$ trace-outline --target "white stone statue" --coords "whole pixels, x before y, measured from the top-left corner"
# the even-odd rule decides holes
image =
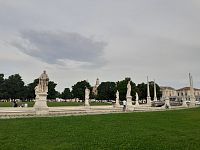
[[[90,90],[86,87],[85,92],[85,99],[89,99]]]
[[[48,92],[48,86],[49,78],[47,74],[46,75],[46,71],[44,71],[42,75],[41,73],[41,77],[40,75],[39,80],[38,89],[39,87],[38,91],[41,92]]]
[[[90,106],[89,101],[90,90],[86,87],[85,90],[85,106]]]
[[[127,92],[126,97],[130,97],[131,95],[131,86],[130,81],[128,81],[127,88]]]
[[[119,100],[119,91],[117,89],[116,96],[116,100]]]
[[[35,91],[36,99],[40,98],[39,97],[38,92],[39,94],[39,86],[38,84],[35,88]]]
[[[114,107],[115,105],[115,107],[119,107],[120,106],[119,99],[119,91],[117,89],[116,95],[116,99]]]
[[[139,99],[138,93],[136,91],[136,101],[140,100]]]
[[[136,93],[136,101],[135,106],[139,106],[139,97],[137,91]]]

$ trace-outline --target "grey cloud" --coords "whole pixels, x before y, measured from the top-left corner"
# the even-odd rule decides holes
[[[17,40],[11,43],[11,44],[17,48],[22,52],[28,55],[39,59],[49,64],[53,64],[64,65],[65,60],[77,62],[78,64],[82,64],[90,67],[95,66],[100,66],[104,64],[105,60],[103,56],[103,49],[105,48],[106,44],[105,42],[100,41],[95,41],[92,39],[83,36],[77,33],[59,32],[46,31],[42,31],[26,30],[28,31],[24,31],[20,32],[20,36],[19,40]]]

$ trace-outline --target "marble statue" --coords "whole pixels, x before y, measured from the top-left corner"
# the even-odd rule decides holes
[[[130,97],[131,95],[131,86],[130,81],[128,81],[127,88],[127,92],[126,97]]]
[[[137,91],[136,93],[136,101],[135,106],[139,106],[139,97]]]
[[[136,91],[136,101],[140,100],[139,99],[138,93]]]
[[[89,101],[90,90],[86,87],[85,90],[85,106],[90,106]]]
[[[42,75],[41,73],[41,76],[39,78],[39,82],[38,87],[39,85],[38,89],[39,87],[38,91],[41,92],[48,92],[48,86],[49,78],[47,74],[46,75],[46,71],[44,71]]]
[[[85,92],[85,99],[89,99],[90,90],[86,87]]]
[[[117,89],[116,95],[116,99],[114,107],[115,105],[115,107],[119,107],[120,106],[119,99],[119,91]]]
[[[119,100],[119,91],[117,89],[116,95],[116,99]]]

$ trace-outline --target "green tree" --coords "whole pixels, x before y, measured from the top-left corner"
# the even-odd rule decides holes
[[[126,98],[127,87],[128,81],[131,81],[130,83],[131,85],[131,94],[133,97],[134,100],[135,98],[136,90],[137,88],[135,83],[130,80],[132,79],[130,78],[125,78],[125,80],[119,81],[117,83],[117,90],[119,91],[120,95],[119,96],[120,100],[125,100]]]
[[[116,87],[116,83],[114,82],[102,82],[98,87],[97,89],[98,91],[97,99],[102,100],[113,100],[115,99]]]
[[[71,99],[72,98],[72,94],[69,88],[65,88],[63,92],[61,94],[61,98],[66,99]]]
[[[86,99],[85,98],[85,89],[87,86],[87,88],[91,90],[89,91],[93,90],[91,88],[91,85],[85,80],[83,81],[77,82],[73,87],[72,85],[72,90],[73,98],[78,98],[82,100]],[[91,92],[89,92],[91,93],[93,92]]]
[[[147,84],[143,83],[139,84],[137,86],[137,91],[140,99],[146,99],[147,97]],[[150,81],[152,82],[149,82],[150,95],[152,100],[154,99],[154,81]],[[160,99],[162,95],[162,93],[160,89],[160,86],[157,84],[156,84],[157,98]]]
[[[4,87],[6,91],[5,94],[6,92],[5,96],[6,98],[17,99],[23,99],[25,98],[25,94],[26,90],[24,84],[24,83],[20,75],[18,74],[14,74],[16,75],[12,75],[7,78],[9,79],[5,79],[4,83]]]
[[[55,88],[57,84],[52,81],[49,81],[48,86],[48,94],[47,98],[50,99],[54,99],[58,97],[59,97],[59,92],[55,90]]]
[[[4,74],[0,74],[0,99],[4,99],[5,97],[5,92],[3,87],[4,85]]]
[[[36,97],[35,92],[35,88],[37,85],[39,81],[39,79],[35,79],[32,83],[30,83],[26,86],[27,92],[27,99],[30,100],[31,100],[35,99],[35,95]]]
[[[139,84],[137,86],[137,91],[140,99],[146,99],[147,97],[147,84],[143,83]]]
[[[150,95],[152,100],[154,99],[154,81],[150,81],[152,82],[149,82],[150,91]],[[162,96],[162,93],[159,85],[157,83],[156,86],[157,97],[159,100]]]

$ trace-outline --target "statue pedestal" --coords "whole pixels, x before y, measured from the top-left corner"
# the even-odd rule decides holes
[[[114,106],[115,107],[120,107],[120,104],[119,103],[115,103]]]
[[[183,99],[182,107],[188,107],[188,106],[185,99]]]
[[[127,101],[127,110],[132,110],[134,108],[132,102],[132,96],[128,96],[126,97]]]
[[[120,107],[119,99],[116,99],[116,100],[113,106],[116,107]]]
[[[46,92],[44,93],[38,93],[37,98],[36,96],[36,101],[34,106],[36,114],[37,115],[45,115],[49,114],[49,109],[47,105],[47,93]]]
[[[191,97],[190,100],[189,108],[190,107],[195,107],[196,106],[195,102],[196,104],[196,98],[195,97]]]
[[[170,109],[171,107],[170,103],[170,99],[168,98],[167,98],[165,99],[165,103],[162,107],[166,109]]]
[[[151,107],[152,103],[151,105],[151,97],[147,97],[147,105]]]
[[[141,106],[140,105],[138,100],[136,100],[135,105],[137,107]]]
[[[89,101],[89,99],[85,99],[85,105],[86,107],[90,106]]]

